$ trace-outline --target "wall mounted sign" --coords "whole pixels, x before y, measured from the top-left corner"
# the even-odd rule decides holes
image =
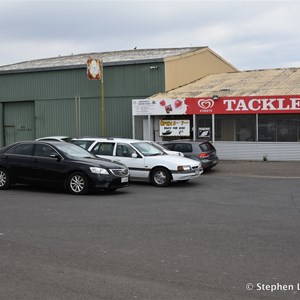
[[[88,79],[93,80],[101,80],[101,75],[102,77],[101,70],[101,61],[97,59],[88,59],[87,62],[87,75]]]
[[[132,107],[133,115],[179,115],[218,114],[269,114],[300,113],[300,95],[288,95],[284,96],[246,96],[224,97],[220,97],[216,100],[209,98],[173,98],[154,100],[147,99],[143,100],[133,100]]]
[[[190,121],[188,120],[160,120],[159,125],[159,135],[162,136],[190,136]]]
[[[198,130],[198,137],[210,137],[211,135],[211,128],[209,127],[199,127]]]

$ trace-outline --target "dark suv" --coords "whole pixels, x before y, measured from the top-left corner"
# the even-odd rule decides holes
[[[215,147],[208,141],[196,141],[177,140],[175,141],[161,142],[164,146],[173,151],[178,151],[183,153],[187,157],[196,160],[201,161],[204,170],[208,170],[217,165],[219,161],[216,151]]]

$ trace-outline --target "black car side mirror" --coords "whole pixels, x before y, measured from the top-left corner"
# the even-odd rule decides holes
[[[57,159],[57,161],[60,161],[61,160],[61,156],[57,154],[51,154],[50,157],[53,158]]]

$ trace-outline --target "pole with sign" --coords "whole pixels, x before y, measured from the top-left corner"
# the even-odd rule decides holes
[[[101,80],[101,113],[102,125],[102,129],[101,134],[102,132],[102,137],[106,136],[105,135],[105,121],[104,117],[105,115],[104,98],[104,87],[103,70],[103,64],[101,64],[101,75],[102,73]]]
[[[101,136],[104,137],[105,135],[105,121],[104,117],[105,113],[104,104],[104,88],[103,69],[103,64],[100,60],[91,58],[87,60],[87,76],[89,80],[101,80],[101,119],[102,123],[101,130]]]

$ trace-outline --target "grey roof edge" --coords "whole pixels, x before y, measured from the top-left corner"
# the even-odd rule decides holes
[[[87,64],[77,64],[75,65],[60,66],[48,67],[32,68],[22,69],[2,70],[2,72],[0,68],[0,75],[21,73],[42,72],[51,71],[79,69],[83,69],[87,68]],[[162,63],[163,63],[165,59],[145,59],[147,60],[142,60],[136,61],[136,60],[120,62],[113,62],[103,63],[103,67],[108,66],[126,65],[141,64]]]
[[[89,58],[101,59],[105,66],[115,65],[136,64],[163,62],[166,57],[171,57],[180,54],[195,51],[207,47],[179,47],[177,48],[161,48],[145,49],[123,50],[107,52],[96,52],[71,55],[61,56],[31,60],[8,65],[0,66],[0,74],[10,73],[29,72],[51,70],[73,69],[78,68],[82,68],[87,65],[83,62]]]

